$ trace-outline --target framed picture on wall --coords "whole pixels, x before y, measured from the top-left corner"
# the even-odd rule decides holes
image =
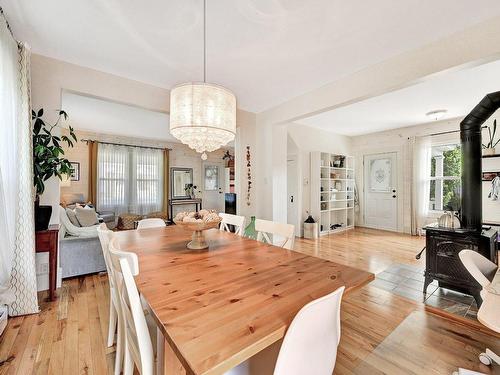
[[[70,180],[73,181],[79,181],[80,179],[80,164],[81,163],[77,162],[70,161],[71,165],[71,169]]]
[[[500,172],[483,172],[482,175],[482,181],[492,181],[495,177],[500,176]]]

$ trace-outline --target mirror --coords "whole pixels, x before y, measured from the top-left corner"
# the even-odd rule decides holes
[[[189,185],[193,185],[193,172],[192,168],[185,168],[171,167],[171,199],[191,199],[190,192]]]

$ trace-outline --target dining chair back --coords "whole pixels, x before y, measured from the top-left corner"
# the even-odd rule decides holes
[[[148,219],[143,219],[138,222],[137,230],[138,229],[143,229],[152,228],[165,227],[166,225],[164,220],[160,218],[146,218]]]
[[[219,215],[222,219],[219,229],[222,231],[225,231],[230,232],[228,225],[233,225],[235,228],[235,234],[242,236],[243,234],[243,230],[244,226],[245,218],[244,216],[241,216],[224,213],[219,213]]]
[[[488,277],[493,276],[497,268],[496,264],[492,262],[477,252],[470,250],[462,250],[459,254],[459,258],[464,266],[474,279],[480,284],[483,289],[489,285],[490,285],[490,281]]]
[[[256,219],[255,224],[255,229],[257,232],[257,240],[268,243],[291,250],[293,249],[295,237],[295,230],[294,225],[290,224],[279,223],[271,221],[259,219]],[[269,237],[269,233],[273,235],[273,240]]]
[[[274,375],[326,374],[332,374],[335,366],[337,351],[341,335],[340,312],[341,300],[345,287],[340,287],[332,293],[308,303],[299,311],[288,328],[279,352],[274,371]]]
[[[462,250],[459,254],[459,258],[464,266],[471,275],[482,287],[480,294],[483,300],[483,304],[479,307],[478,316],[478,320],[484,324],[494,316],[498,316],[498,308],[491,310],[483,307],[485,303],[491,302],[491,295],[485,288],[491,285],[491,281],[498,269],[497,265],[477,252],[470,250]],[[480,362],[487,366],[492,364],[494,362],[500,365],[500,356],[490,349],[486,348],[485,352],[479,354],[479,358]],[[493,314],[489,314],[488,311],[493,312]]]
[[[114,287],[114,279],[112,276],[112,272],[111,263],[109,255],[109,242],[113,232],[102,222],[97,229],[98,236],[101,246],[108,276],[108,282],[110,291],[109,312],[109,321],[107,345],[109,347],[113,346],[115,336],[115,332],[117,332],[118,316],[117,310],[119,307],[116,289]]]
[[[138,273],[138,260],[135,253],[120,251],[117,244],[116,239],[112,239],[109,244],[109,250],[115,283],[120,301],[120,306],[124,327],[126,339],[124,374],[128,375],[133,373],[133,367],[132,362],[135,364],[141,375],[153,375],[155,366],[155,360],[153,346],[146,319],[141,301],[134,278],[134,270]]]

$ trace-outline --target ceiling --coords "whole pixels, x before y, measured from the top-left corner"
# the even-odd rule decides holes
[[[343,135],[354,136],[430,122],[433,119],[426,117],[426,113],[435,110],[444,109],[448,111],[441,120],[465,116],[486,94],[500,90],[500,60],[490,63],[467,69],[442,74],[410,87],[392,92],[360,102],[297,121],[298,123],[331,131]]]
[[[364,0],[209,0],[207,5],[208,81],[224,85],[236,93],[240,108],[254,112],[260,112],[366,67],[406,51],[414,49],[468,27],[500,13],[500,2],[496,0],[380,0],[371,2]],[[0,0],[2,6],[17,38],[31,43],[33,52],[166,88],[181,82],[202,80],[202,0],[169,1],[161,0],[64,0]]]
[[[69,115],[68,124],[72,125],[75,129],[124,137],[139,138],[148,138],[147,134],[154,135],[151,139],[170,142],[179,142],[170,134],[169,127],[169,116],[166,114],[128,105],[76,94],[64,91],[62,95],[62,106]]]

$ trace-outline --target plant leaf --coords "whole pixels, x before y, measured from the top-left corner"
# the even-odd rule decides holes
[[[37,117],[42,117],[44,112],[43,108],[39,109],[38,114],[37,112]]]

